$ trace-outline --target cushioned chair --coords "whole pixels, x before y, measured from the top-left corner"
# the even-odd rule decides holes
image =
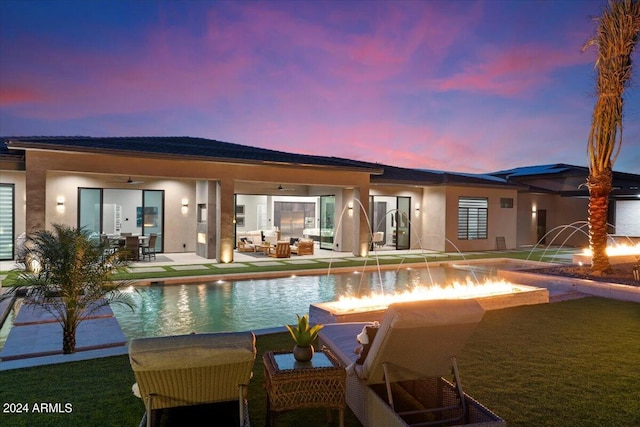
[[[269,256],[277,258],[290,258],[291,252],[289,241],[278,241],[274,247],[269,248]]]
[[[249,239],[245,237],[242,238],[237,241],[237,250],[241,252],[256,252],[258,247]]]
[[[451,425],[465,424],[474,421],[482,422],[486,425],[501,425],[505,422],[463,392],[455,357],[482,318],[485,310],[474,300],[440,300],[390,304],[363,362],[355,363],[359,356],[353,352],[358,345],[356,337],[367,323],[326,324],[319,335],[320,345],[326,346],[344,363],[348,365],[346,399],[348,405],[364,426]],[[453,384],[445,378],[452,373],[454,380]]]
[[[237,402],[237,413],[240,427],[249,425],[246,397],[246,390],[251,376],[256,355],[255,336],[251,331],[239,333],[215,333],[134,339],[129,346],[129,357],[136,381],[137,388],[146,408],[144,420],[147,426],[158,425],[161,417],[160,409],[226,402]]]
[[[372,238],[372,243],[377,246],[380,247],[384,245],[384,235],[385,233],[381,231],[373,233]]]
[[[294,245],[290,245],[291,247],[291,253],[299,255],[314,255],[314,241],[311,239],[299,239]]]

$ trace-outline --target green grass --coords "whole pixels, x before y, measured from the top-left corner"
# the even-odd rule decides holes
[[[333,264],[329,258],[314,259],[315,263],[303,264],[277,265],[261,265],[259,260],[250,263],[246,262],[237,262],[237,267],[217,268],[216,264],[206,263],[202,264],[209,268],[206,270],[200,269],[188,270],[174,269],[172,265],[162,266],[163,271],[151,272],[131,272],[118,274],[114,276],[116,280],[125,280],[130,281],[182,277],[189,277],[206,276],[215,279],[215,275],[223,275],[270,272],[279,271],[296,271],[347,267],[352,268],[380,265],[391,265],[415,263],[453,261],[504,258],[535,261],[539,261],[542,255],[552,256],[557,253],[557,249],[552,250],[518,251],[476,253],[465,255],[451,255],[446,258],[426,255],[425,259],[405,258],[398,256],[394,258],[377,258],[371,254],[368,258],[350,258],[346,261]],[[7,276],[3,281],[3,286],[13,286],[18,275],[19,271],[0,271]],[[394,255],[393,252],[378,254],[381,256]],[[334,258],[340,258],[340,253],[336,253]]]
[[[463,385],[467,392],[505,419],[512,426],[640,426],[640,305],[598,298],[585,298],[560,303],[512,308],[487,312],[458,359]],[[23,426],[136,426],[144,411],[141,401],[133,396],[130,391],[134,378],[126,355],[88,361],[0,372],[0,403],[71,403],[73,411],[67,414],[0,414],[0,425]],[[263,381],[262,353],[267,350],[289,349],[293,346],[290,337],[285,333],[257,337],[258,355],[249,392],[250,424],[257,426],[264,425],[266,408]],[[325,410],[303,410],[284,414],[279,420],[280,426],[326,426]],[[355,417],[348,411],[345,426],[359,426]]]

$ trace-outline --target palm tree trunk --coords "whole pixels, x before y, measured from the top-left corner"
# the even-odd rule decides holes
[[[611,271],[608,255],[606,254],[607,238],[608,202],[609,195],[612,189],[612,171],[609,169],[603,173],[598,175],[590,175],[588,179],[589,197],[588,217],[589,221],[589,241],[592,252],[592,273],[599,275]]]
[[[76,343],[76,324],[73,322],[65,322],[63,329],[63,354],[70,354],[75,353]]]

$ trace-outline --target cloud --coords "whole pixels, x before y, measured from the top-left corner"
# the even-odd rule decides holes
[[[575,46],[568,46],[561,48],[533,43],[528,43],[505,49],[491,49],[480,53],[476,62],[466,64],[461,71],[446,77],[434,80],[433,88],[439,91],[448,91],[455,90],[511,97],[530,94],[553,81],[553,73],[561,69],[592,62],[590,55],[582,55]]]

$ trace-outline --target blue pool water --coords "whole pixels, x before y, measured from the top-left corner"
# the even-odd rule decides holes
[[[360,295],[382,290],[386,292],[401,291],[419,284],[443,284],[468,278],[482,280],[489,274],[448,267],[433,267],[429,269],[403,269],[391,271],[323,275],[251,280],[211,282],[199,284],[171,285],[160,285],[137,288],[138,292],[133,294],[136,304],[135,311],[119,306],[112,307],[120,324],[128,339],[191,333],[252,330],[276,327],[295,323],[297,314],[308,314],[310,304],[336,300],[341,295]]]

